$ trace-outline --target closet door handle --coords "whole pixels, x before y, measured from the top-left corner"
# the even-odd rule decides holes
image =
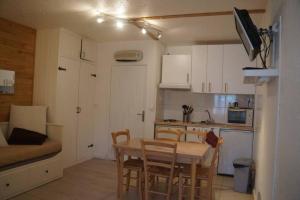
[[[76,108],[76,112],[77,114],[81,113],[82,110],[81,107],[77,106]]]
[[[59,66],[58,69],[58,70],[62,71],[66,71],[67,69],[67,68]]]

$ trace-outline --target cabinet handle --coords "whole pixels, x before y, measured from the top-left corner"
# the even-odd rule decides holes
[[[96,77],[98,75],[94,74],[91,74],[92,77]]]
[[[209,92],[211,92],[211,82],[209,82]]]
[[[87,148],[91,148],[95,145],[91,144],[87,146],[89,147]]]
[[[204,94],[205,90],[205,84],[206,83],[202,82],[202,91]]]
[[[49,173],[49,171],[47,170],[45,170],[45,173]]]
[[[225,93],[229,92],[228,91],[228,83],[225,83]]]
[[[10,187],[10,183],[6,183],[6,187]]]
[[[189,74],[187,74],[187,80],[186,78],[188,84],[189,82]]]
[[[58,69],[58,70],[62,71],[66,71],[67,69],[63,67],[59,66]]]

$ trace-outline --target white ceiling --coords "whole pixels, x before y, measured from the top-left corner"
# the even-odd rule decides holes
[[[179,14],[189,13],[208,12],[229,11],[235,6],[239,8],[252,9],[258,9],[265,8],[267,0],[169,0],[0,0],[0,16],[7,19],[38,29],[47,28],[64,27],[78,33],[96,40],[99,42],[110,41],[132,40],[149,39],[149,37],[141,34],[139,30],[131,24],[126,24],[122,30],[118,30],[115,26],[114,22],[109,20],[101,24],[96,23],[95,9],[99,8],[106,13],[115,14],[119,14],[120,8],[124,9],[123,17],[137,17],[158,15]],[[211,17],[201,17],[158,20],[149,21],[157,26],[163,31],[163,36],[162,41],[167,44],[183,44],[205,42],[229,41],[238,40],[238,36],[235,31],[233,17],[231,16],[215,16]],[[252,16],[256,24],[259,24],[263,14],[256,14]]]

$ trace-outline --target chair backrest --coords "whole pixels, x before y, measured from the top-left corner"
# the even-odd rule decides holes
[[[180,141],[180,138],[182,134],[181,131],[177,130],[168,130],[156,129],[155,134],[155,140],[165,141],[178,142]]]
[[[219,151],[221,146],[224,142],[224,139],[221,137],[219,137],[218,140],[218,142],[215,148],[215,150],[212,158],[210,167],[209,172],[209,176],[213,176],[216,168],[218,159]]]
[[[156,141],[143,141],[142,139],[142,145],[143,155],[145,166],[145,168],[152,166],[167,168],[171,169],[175,166],[176,158],[177,143],[170,142]]]
[[[120,143],[118,142],[125,142],[123,141],[128,142],[130,139],[130,134],[128,129],[124,129],[126,130],[116,131],[118,132],[113,132],[111,133],[112,137],[112,140],[114,145]],[[120,151],[119,153],[118,149],[114,148],[115,152],[115,156],[117,163],[119,163],[120,155]],[[120,140],[121,138],[121,141]]]
[[[186,140],[186,142],[191,143],[205,143],[206,138],[207,134],[207,131],[200,131],[192,130],[188,130],[184,132]]]
[[[126,142],[127,140],[127,143],[130,139],[130,134],[128,129],[124,129],[126,130],[116,131],[118,132],[113,132],[111,133],[113,142],[113,144],[117,144],[121,141],[117,140],[121,138],[124,139],[124,137]]]

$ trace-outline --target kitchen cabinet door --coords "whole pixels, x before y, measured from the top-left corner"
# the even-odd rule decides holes
[[[94,121],[95,101],[94,103],[96,80],[96,70],[95,66],[90,63],[86,61],[81,61],[79,80],[79,82],[78,109],[79,107],[78,114],[78,160],[81,162],[92,158],[94,150]]]
[[[224,45],[224,51],[223,74],[223,90],[225,93],[234,94],[254,94],[255,92],[255,86],[251,84],[244,84],[243,81],[244,77],[243,76],[243,72],[242,68],[245,67],[256,67],[256,61],[251,62],[249,59],[247,54],[244,48],[241,44],[232,44],[230,45]]]
[[[77,119],[76,108],[78,105],[78,94],[79,74],[80,62],[75,60],[60,57],[59,62],[59,67],[57,77],[57,89],[56,98],[55,123],[61,124],[64,126],[63,135],[63,141],[62,148],[64,167],[68,167],[76,164],[77,156]]]
[[[223,73],[222,67],[223,65],[223,45],[208,45],[207,67],[207,92],[210,93],[222,93]]]
[[[96,61],[97,47],[96,43],[94,41],[87,39],[82,39],[81,44],[82,45],[81,48],[81,59],[94,62]]]
[[[190,84],[191,64],[191,56],[189,55],[164,55],[163,57],[162,72],[162,80],[160,86],[162,88],[182,88],[186,89],[190,88]]]
[[[191,75],[192,73],[191,88],[192,92],[197,93],[203,93],[207,92],[207,81],[206,77],[207,57],[207,45],[196,45],[192,47],[192,70]]]

